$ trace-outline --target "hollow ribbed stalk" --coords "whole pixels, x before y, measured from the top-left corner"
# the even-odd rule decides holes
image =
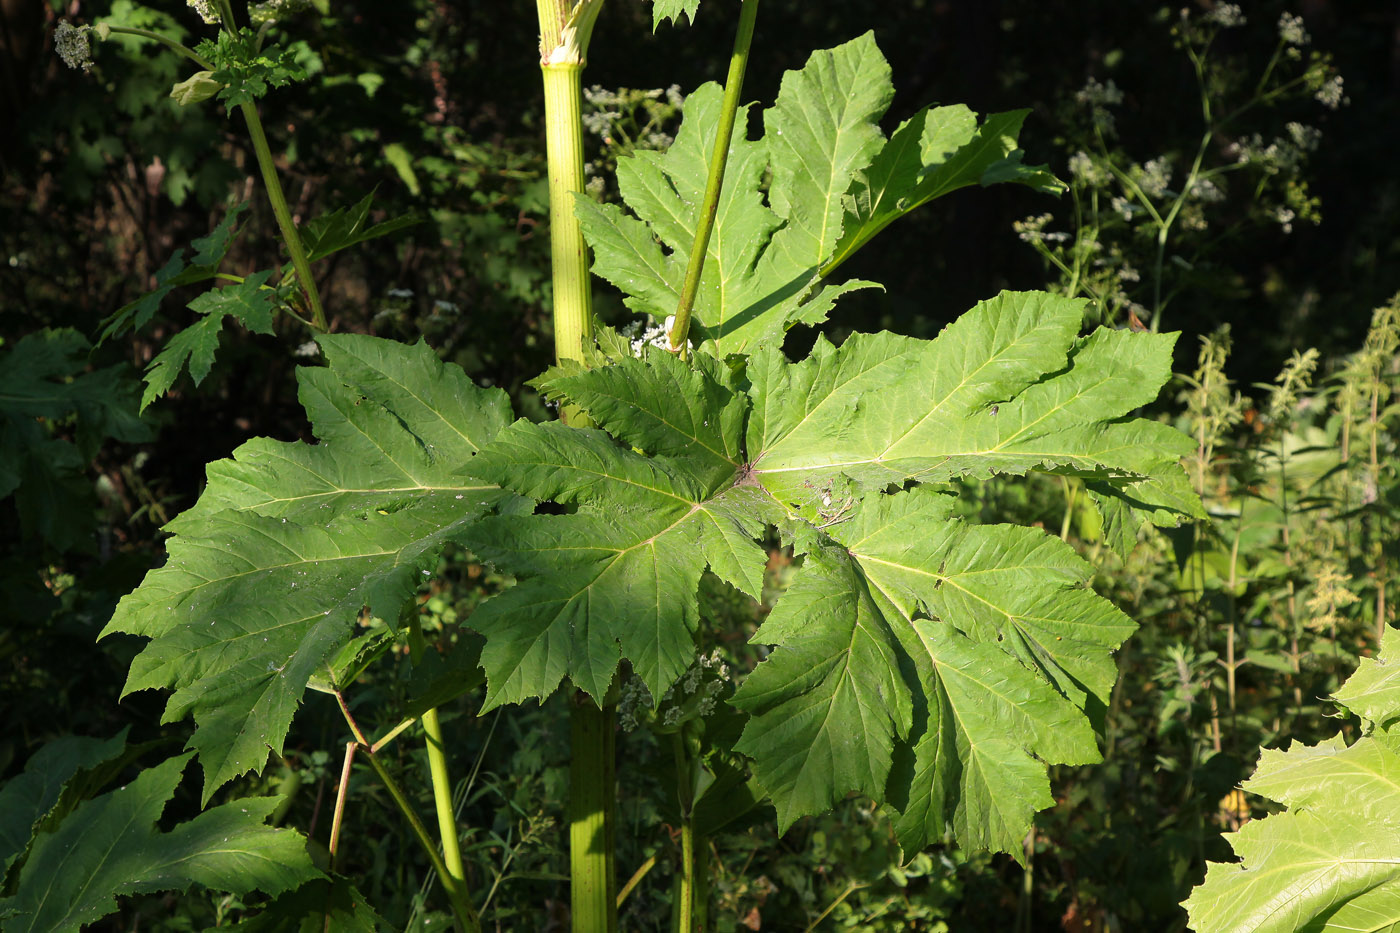
[[[575,199],[583,190],[583,133],[581,119],[581,79],[590,33],[603,0],[537,0],[541,39],[540,54],[544,93],[549,192],[555,349],[557,360],[582,360],[586,342],[592,338],[592,314],[587,248],[575,212]],[[614,827],[615,765],[615,706],[599,707],[591,698],[577,693],[571,702],[570,833],[571,914],[574,933],[615,933],[617,928]],[[567,408],[562,412],[565,422],[582,427],[588,423],[579,411]]]
[[[617,930],[614,827],[615,749],[615,706],[599,708],[588,695],[579,693],[574,696],[571,712],[571,749],[569,814],[572,929],[577,933],[613,933]]]
[[[588,251],[575,210],[575,198],[584,187],[581,111],[581,83],[582,61],[566,59],[562,61],[542,61],[545,107],[548,174],[550,201],[550,228],[555,346],[557,359],[581,359],[583,348],[592,335],[592,317]]]
[[[687,345],[688,329],[715,220],[752,37],[759,0],[743,0],[735,42],[729,65],[719,123],[710,161],[706,188],[680,297],[668,339],[671,351],[682,352]]]

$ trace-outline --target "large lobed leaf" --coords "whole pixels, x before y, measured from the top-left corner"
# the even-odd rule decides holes
[[[1400,631],[1387,629],[1378,660],[1362,660],[1362,665],[1335,698],[1361,717],[1367,734],[1348,747],[1340,735],[1313,747],[1297,745],[1287,751],[1264,749],[1254,776],[1243,787],[1289,808],[1286,812],[1248,823],[1237,833],[1226,836],[1241,862],[1209,865],[1205,879],[1185,903],[1193,929],[1201,933],[1376,931],[1400,929],[1400,765],[1399,744],[1390,726],[1400,714],[1390,682],[1400,646]]]
[[[785,74],[775,105],[764,113],[765,137],[753,142],[741,129],[731,140],[726,175],[695,308],[694,328],[701,337],[714,340],[721,354],[750,352],[758,346],[780,344],[783,333],[796,323],[820,323],[840,294],[871,283],[822,284],[821,279],[893,220],[932,199],[969,184],[1012,181],[1054,191],[1059,183],[1039,168],[1022,166],[1014,143],[1025,111],[990,116],[982,126],[964,106],[922,110],[887,140],[877,124],[893,97],[890,69],[869,33],[834,49],[815,52],[802,69]],[[675,311],[687,264],[720,114],[721,89],[708,83],[687,97],[681,129],[667,153],[640,152],[619,162],[618,185],[629,211],[580,198],[576,210],[595,254],[594,270],[623,290],[628,307],[661,319]],[[747,108],[741,109],[737,126],[746,126]]]
[[[755,476],[775,497],[804,516],[821,519],[827,512],[817,503],[850,481],[870,489],[911,481],[940,482],[962,475],[1021,474],[1037,470],[1088,477],[1105,500],[1116,500],[1134,536],[1143,519],[1165,525],[1204,515],[1177,461],[1192,448],[1187,437],[1164,425],[1128,415],[1154,398],[1168,376],[1173,335],[1150,335],[1103,329],[1076,339],[1081,303],[1042,293],[1006,292],[973,308],[929,342],[887,335],[854,335],[838,349],[820,339],[808,360],[793,365],[776,350],[761,351],[750,364],[755,409],[746,438]]]
[[[313,445],[256,439],[235,450],[234,459],[210,465],[208,486],[196,505],[169,524],[168,562],[121,602],[103,634],[122,631],[152,639],[133,662],[125,689],[174,688],[165,721],[192,715],[198,727],[190,741],[205,771],[205,800],[221,783],[263,765],[269,748],[278,753],[307,682],[353,634],[353,624],[363,608],[394,622],[445,544],[503,498],[500,489],[461,476],[460,470],[508,419],[504,393],[478,389],[456,368],[443,365],[425,345],[410,346],[347,334],[318,338],[329,367],[305,367],[298,373],[302,399],[320,443]]]
[[[1189,443],[1175,432],[1127,414],[1154,396],[1168,375],[1171,338],[1105,331],[1078,340],[1079,303],[1047,295],[1007,293],[976,307],[932,342],[888,335],[854,335],[838,348],[820,342],[810,359],[791,364],[776,350],[759,351],[740,372],[702,353],[689,364],[662,352],[592,369],[561,366],[537,381],[548,397],[582,409],[602,430],[516,422],[469,464],[471,473],[534,500],[558,503],[567,513],[483,520],[464,533],[473,551],[520,578],[516,587],[479,608],[470,621],[482,634],[490,704],[547,696],[565,678],[600,699],[625,657],[656,695],[679,677],[694,656],[699,575],[707,568],[745,592],[759,594],[765,554],[753,540],[776,524],[805,556],[801,571],[754,639],[776,647],[731,700],[750,716],[740,743],[784,826],[857,790],[895,805],[901,842],[912,849],[952,834],[969,846],[1017,852],[1035,810],[1051,805],[1045,764],[1094,762],[1098,753],[1085,708],[1106,703],[1117,673],[1110,654],[1133,630],[1133,623],[1087,587],[1092,571],[1066,544],[1035,529],[954,521],[949,479],[964,473],[1059,471],[1089,476],[1136,521],[1176,522],[1199,512],[1177,458]]]
[[[545,383],[546,391],[571,398],[602,426],[655,455],[648,457],[618,445],[602,431],[516,422],[468,466],[473,474],[532,499],[578,505],[574,514],[485,519],[466,532],[465,540],[475,553],[520,576],[523,582],[475,611],[469,623],[488,639],[482,657],[488,680],[488,705],[549,695],[564,676],[601,701],[623,656],[658,697],[692,663],[699,612],[696,591],[706,565],[754,598],[760,594],[766,554],[751,540],[777,515],[753,489],[731,485],[741,466],[742,397],[705,371],[688,372],[683,362],[659,354],[650,363],[632,359],[612,367],[559,376]],[[684,403],[671,394],[685,390]]]
[[[67,933],[116,910],[115,895],[186,890],[192,884],[242,895],[256,890],[275,895],[322,876],[306,854],[304,837],[292,831],[263,825],[281,800],[276,797],[246,798],[218,806],[164,833],[156,825],[191,756],[187,753],[144,771],[128,785],[85,802],[53,831],[39,834],[21,871],[14,895],[0,901],[0,918],[7,933]]]

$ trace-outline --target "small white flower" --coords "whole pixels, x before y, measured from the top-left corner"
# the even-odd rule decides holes
[[[1162,197],[1166,194],[1172,178],[1172,170],[1168,161],[1164,156],[1149,161],[1142,166],[1140,176],[1137,180],[1141,189],[1151,197],[1158,198]]]
[[[1320,141],[1322,133],[1318,128],[1304,125],[1295,121],[1287,123],[1286,128],[1294,145],[1300,149],[1307,152],[1315,151]]]
[[[1296,214],[1294,210],[1285,206],[1281,206],[1274,211],[1274,218],[1280,225],[1283,233],[1288,234],[1293,230],[1292,221],[1296,218]]]
[[[1320,88],[1315,94],[1315,99],[1331,110],[1335,110],[1349,101],[1343,94],[1343,78],[1339,75],[1335,75]]]
[[[213,1],[214,0],[187,0],[188,6],[194,10],[206,24],[218,24],[221,20],[220,15]]]
[[[313,357],[319,355],[319,345],[313,340],[308,340],[297,347],[294,351],[294,356],[299,357]]]
[[[1130,200],[1125,197],[1118,196],[1111,199],[1111,208],[1121,216],[1126,222],[1132,222],[1134,216],[1135,206]]]
[[[54,48],[62,60],[71,68],[80,68],[85,72],[89,72],[93,64],[88,36],[89,27],[76,27],[65,21],[60,21],[54,32]]]
[[[1310,38],[1304,26],[1304,22],[1300,16],[1285,12],[1280,15],[1278,23],[1279,38],[1285,43],[1292,46],[1304,46],[1309,43]]]
[[[1207,13],[1204,18],[1208,22],[1214,23],[1222,28],[1231,28],[1245,25],[1246,19],[1239,5],[1232,3],[1217,3],[1214,8]]]
[[[1189,193],[1190,198],[1207,203],[1216,203],[1223,200],[1225,196],[1219,187],[1208,179],[1198,178],[1193,183]]]
[[[1099,82],[1096,78],[1090,77],[1082,88],[1075,95],[1077,102],[1092,106],[1120,104],[1123,100],[1123,93],[1111,78],[1106,84]]]
[[[1025,242],[1032,242],[1044,239],[1043,229],[1054,218],[1048,213],[1038,214],[1013,223],[1013,229],[1021,240]]]

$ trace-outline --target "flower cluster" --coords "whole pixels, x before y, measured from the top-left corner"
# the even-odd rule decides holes
[[[65,21],[61,21],[57,26],[54,33],[54,48],[62,60],[71,68],[79,68],[85,72],[89,72],[93,64],[88,36],[91,27],[76,27]]]
[[[1150,160],[1134,171],[1135,180],[1142,192],[1152,198],[1163,198],[1168,192],[1168,188],[1171,182],[1173,173],[1169,160],[1164,156]]]
[[[196,12],[206,24],[217,24],[221,22],[221,18],[216,6],[212,0],[187,0],[188,6]]]
[[[669,350],[669,333],[674,323],[674,315],[668,315],[663,324],[656,324],[653,319],[650,324],[645,324],[641,321],[633,321],[619,329],[619,333],[629,340],[632,355],[641,358],[648,346]]]
[[[1334,111],[1349,101],[1343,94],[1343,78],[1339,75],[1334,75],[1322,84],[1314,94],[1315,99],[1329,109]]]
[[[1292,46],[1304,46],[1310,43],[1310,38],[1304,26],[1302,18],[1297,15],[1285,12],[1280,15],[1278,23],[1279,38],[1286,44]]]
[[[629,677],[622,686],[618,707],[618,722],[625,731],[633,731],[646,722],[659,732],[673,732],[686,722],[706,718],[714,712],[719,698],[729,684],[729,667],[716,650],[696,659],[681,678],[666,691],[659,704],[655,703],[648,688],[635,676]]]
[[[1246,18],[1238,4],[1232,3],[1217,3],[1210,11],[1205,14],[1204,20],[1221,28],[1232,28],[1242,26],[1246,23]]]

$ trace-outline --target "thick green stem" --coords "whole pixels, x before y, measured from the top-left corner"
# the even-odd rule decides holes
[[[263,179],[267,195],[311,313],[313,326],[320,331],[327,330],[327,321],[301,238],[292,219],[256,106],[251,103],[244,103],[239,105],[245,119]]]
[[[581,115],[581,63],[542,64],[545,96],[548,172],[550,199],[550,229],[553,295],[553,318],[556,357],[560,360],[582,358],[583,348],[592,335],[592,317],[588,254],[582,231],[574,210],[576,195],[584,190]]]
[[[571,713],[571,749],[569,814],[572,929],[577,933],[615,933],[617,928],[614,844],[615,744],[615,706],[599,708],[591,698],[581,692],[574,695]]]
[[[439,874],[457,920],[466,933],[480,933],[481,928],[478,916],[463,886],[452,876],[439,852],[434,840],[402,789],[376,755],[368,752],[365,757],[374,769],[395,803],[408,821],[415,836],[426,853],[433,867]]]
[[[575,199],[583,190],[583,133],[581,119],[581,79],[590,33],[603,0],[537,0],[541,39],[540,55],[544,92],[549,193],[555,347],[557,360],[583,360],[585,343],[592,338],[592,311],[587,249],[575,211]],[[616,926],[614,815],[615,762],[614,706],[599,708],[591,698],[576,693],[571,706],[570,853],[572,929],[577,933],[614,933]],[[588,421],[579,411],[565,409],[565,422],[583,427]]]
[[[721,114],[710,162],[706,188],[680,298],[668,338],[670,350],[681,353],[687,345],[688,332],[694,303],[700,283],[709,242],[713,231],[734,126],[757,13],[758,0],[743,0],[738,27],[727,76]]]
[[[682,821],[681,830],[682,854],[683,867],[680,875],[678,897],[671,907],[677,915],[678,921],[674,926],[678,933],[694,933],[694,924],[696,897],[695,861],[695,836],[693,819],[688,816]]]

